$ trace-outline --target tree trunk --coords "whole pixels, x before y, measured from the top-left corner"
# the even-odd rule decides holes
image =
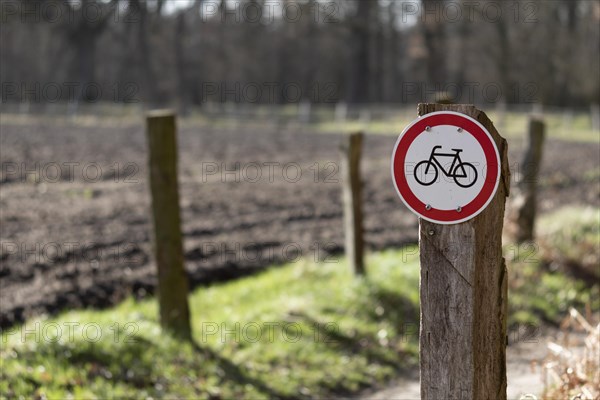
[[[351,48],[352,54],[349,66],[350,70],[349,89],[348,103],[356,103],[367,102],[369,94],[368,89],[370,54],[369,48],[370,42],[370,28],[373,11],[378,7],[378,2],[370,0],[359,0],[356,14],[351,19]]]

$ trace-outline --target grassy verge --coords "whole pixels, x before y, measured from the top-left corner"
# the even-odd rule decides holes
[[[510,280],[509,285],[509,303],[511,324],[545,322],[556,323],[567,314],[569,307],[600,311],[600,212],[599,208],[583,207],[565,207],[540,218],[537,229],[538,239],[533,243],[506,246],[505,251],[508,262]]]
[[[344,262],[317,263],[306,260],[287,266],[270,270],[260,275],[195,291],[191,297],[195,346],[179,342],[162,335],[156,320],[156,303],[150,300],[141,302],[127,301],[113,309],[104,311],[72,311],[53,319],[32,321],[2,335],[0,394],[4,398],[43,396],[50,398],[97,398],[144,397],[215,398],[316,397],[334,393],[347,393],[392,378],[400,369],[414,366],[417,357],[418,311],[418,261],[415,248],[372,254],[368,260],[371,278],[354,280]]]
[[[0,382],[0,398],[122,398],[126,397],[145,398],[310,398],[355,392],[365,387],[380,384],[398,375],[403,369],[416,368],[418,351],[418,294],[419,266],[416,246],[374,253],[368,256],[369,278],[355,279],[343,259],[317,263],[306,259],[247,278],[198,289],[190,296],[195,345],[180,342],[161,334],[156,318],[156,304],[152,299],[139,302],[129,300],[112,309],[103,311],[85,310],[67,312],[55,318],[32,320],[2,334]],[[580,262],[590,257],[590,245],[598,241],[598,210],[569,209],[544,217],[539,223],[544,232],[538,244],[505,247],[509,271],[509,327],[517,330],[521,324],[559,323],[569,307],[583,309],[586,304],[596,311],[600,310],[599,287],[548,267],[548,260],[558,254]],[[551,229],[560,223],[570,229]]]

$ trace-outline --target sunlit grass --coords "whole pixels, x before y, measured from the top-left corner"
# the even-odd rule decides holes
[[[386,380],[397,374],[399,369],[414,367],[417,359],[418,311],[418,268],[416,248],[372,254],[368,260],[370,278],[353,278],[345,262],[317,263],[307,260],[271,270],[256,276],[197,290],[190,296],[195,346],[162,335],[156,320],[157,308],[154,300],[138,302],[131,299],[110,310],[102,311],[85,310],[67,312],[56,318],[29,321],[26,325],[3,333],[0,393],[5,397],[45,395],[49,398],[163,397],[167,395],[190,398],[203,397],[245,398],[322,396],[333,393],[348,393]]]
[[[533,242],[520,245],[507,245],[505,251],[508,261],[510,281],[509,290],[509,306],[512,323],[525,323],[556,322],[564,316],[571,306],[581,310],[587,308],[596,312],[600,311],[600,272],[599,268],[600,254],[600,208],[569,206],[540,217],[537,226],[537,239]],[[572,276],[580,276],[573,280]]]

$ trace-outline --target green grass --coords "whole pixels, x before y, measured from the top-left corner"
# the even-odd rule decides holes
[[[156,303],[152,300],[138,302],[128,300],[111,310],[99,311],[88,310],[67,312],[56,318],[32,321],[2,335],[0,394],[4,398],[43,396],[60,399],[134,397],[225,398],[304,397],[325,396],[332,393],[348,393],[390,379],[401,369],[415,367],[418,350],[418,261],[415,247],[399,251],[388,251],[371,255],[368,259],[371,278],[354,280],[343,261],[335,263],[317,263],[306,260],[280,268],[275,268],[256,276],[197,290],[190,296],[196,347],[162,335],[156,320]],[[79,324],[70,336],[68,330],[71,321]],[[21,338],[24,332],[36,329],[40,332]],[[55,339],[57,327],[62,330],[61,338]],[[96,333],[101,331],[101,337],[95,342]]]
[[[322,397],[356,392],[361,389],[388,381],[406,369],[417,369],[419,268],[417,247],[371,253],[367,258],[368,278],[353,278],[344,259],[319,263],[306,259],[239,280],[196,289],[190,297],[195,345],[179,341],[161,333],[157,320],[157,307],[153,298],[139,302],[131,299],[109,310],[77,310],[64,313],[55,318],[31,320],[2,334],[0,385],[0,398],[30,397],[65,398],[272,398]],[[559,323],[570,306],[582,309],[586,303],[595,311],[600,310],[598,288],[546,267],[550,254],[542,245],[532,244],[520,246],[506,245],[504,251],[509,271],[509,333],[523,324]],[[589,257],[588,244],[598,240],[598,209],[567,208],[540,219],[540,243],[561,243],[556,251],[577,261]],[[70,330],[71,323],[79,324]]]
[[[569,307],[574,307],[582,310],[587,306],[597,313],[600,309],[600,209],[591,207],[568,206],[541,217],[538,222],[536,242],[519,245],[506,245],[505,252],[508,262],[510,280],[509,294],[510,324],[547,322],[556,323],[566,315]],[[578,276],[582,279],[573,279],[572,276]]]
[[[600,142],[600,135],[592,130],[590,114],[575,114],[567,119],[561,114],[547,113],[542,117],[546,124],[546,134],[550,138],[579,142],[587,142],[596,143]],[[408,124],[416,118],[416,109],[413,114],[401,113],[396,117],[389,119],[375,120],[362,122],[358,120],[349,120],[343,123],[328,121],[315,124],[316,129],[321,132],[332,133],[349,133],[359,131],[364,131],[371,134],[380,134],[399,135]],[[507,112],[503,120],[494,110],[486,113],[504,138],[511,139],[524,139],[528,128],[529,113],[523,112]]]
[[[547,258],[554,259],[569,260],[591,269],[598,271],[600,263],[600,209],[591,207],[567,206],[541,219],[537,228],[544,246],[543,250],[557,254],[547,254]]]
[[[521,324],[527,324],[538,325],[547,323],[558,324],[567,314],[569,308],[574,307],[581,311],[588,305],[596,312],[600,310],[599,286],[589,286],[583,281],[567,277],[563,273],[556,271],[548,271],[540,266],[540,254],[535,252],[534,248],[525,245],[520,247],[520,257],[508,263],[509,275],[509,326],[515,327]]]

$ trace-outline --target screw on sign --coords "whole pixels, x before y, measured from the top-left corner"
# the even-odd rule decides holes
[[[392,176],[396,190],[406,206],[423,219],[440,224],[456,224],[473,218],[486,208],[494,196],[501,177],[500,156],[494,140],[486,128],[473,118],[466,115],[450,111],[441,111],[427,114],[411,122],[404,130],[396,142],[392,157]]]

